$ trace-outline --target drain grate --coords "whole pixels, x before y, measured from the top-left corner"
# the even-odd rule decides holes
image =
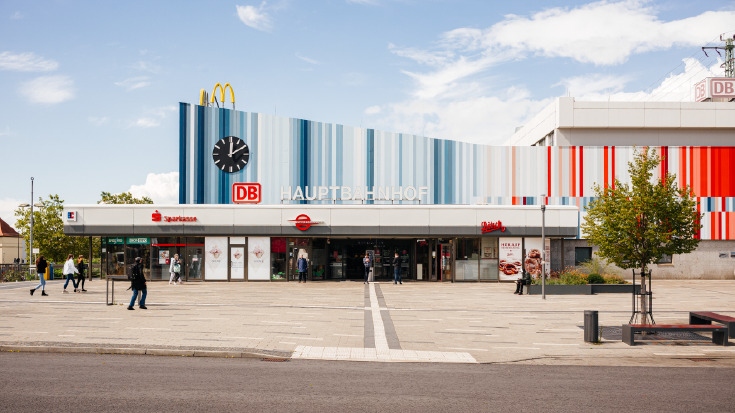
[[[263,358],[262,361],[269,362],[287,362],[291,359],[285,358]]]

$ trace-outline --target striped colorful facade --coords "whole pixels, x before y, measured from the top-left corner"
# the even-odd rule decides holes
[[[610,146],[598,147],[534,147],[490,146],[318,122],[180,103],[180,204],[230,204],[233,182],[256,182],[262,185],[262,204],[299,203],[330,203],[334,201],[281,201],[281,188],[328,186],[367,187],[428,187],[428,194],[421,198],[421,204],[467,204],[530,205],[543,203],[563,205],[577,205],[582,212],[593,198],[593,185],[612,186],[615,178],[628,183],[628,163],[634,159],[635,148]],[[665,160],[657,173],[674,172],[680,185],[690,185],[698,198],[700,211],[704,214],[701,239],[735,240],[735,147],[669,147],[655,147]],[[229,174],[221,172],[212,162],[212,148],[216,141],[225,136],[238,136],[248,144],[251,152],[250,162],[241,172]],[[394,201],[413,204],[417,201]]]

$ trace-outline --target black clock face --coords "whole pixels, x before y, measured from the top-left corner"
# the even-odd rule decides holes
[[[223,171],[229,173],[237,172],[243,169],[249,161],[249,149],[246,143],[237,137],[229,136],[218,141],[214,146],[212,154],[213,160],[216,166]]]

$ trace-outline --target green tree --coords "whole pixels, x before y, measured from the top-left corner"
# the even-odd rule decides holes
[[[33,221],[34,247],[39,248],[40,252],[48,261],[64,262],[68,254],[81,255],[87,256],[88,252],[88,244],[85,238],[65,236],[63,229],[62,213],[64,201],[57,195],[49,195],[49,199],[38,198],[43,207],[34,208]],[[30,251],[30,208],[17,208],[15,212],[18,232],[24,237],[27,251]]]
[[[699,240],[696,236],[701,226],[693,193],[689,187],[677,188],[676,176],[668,172],[664,178],[654,179],[653,172],[661,161],[654,150],[644,149],[636,152],[634,161],[627,164],[631,180],[630,186],[615,179],[614,188],[603,188],[595,184],[594,191],[597,198],[591,202],[582,226],[590,243],[599,247],[599,256],[607,259],[619,267],[629,269],[640,269],[641,274],[647,274],[648,266],[660,260],[664,254],[672,255],[691,252],[697,247]],[[649,324],[646,295],[641,295],[640,308],[642,316],[640,322]],[[646,284],[641,282],[641,293],[646,293]]]
[[[141,198],[137,198],[133,196],[130,192],[126,192],[118,194],[112,194],[108,192],[102,191],[100,197],[100,201],[96,202],[99,204],[101,203],[106,204],[153,204],[153,201],[148,197],[144,196]]]

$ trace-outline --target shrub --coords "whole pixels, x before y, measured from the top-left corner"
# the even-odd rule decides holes
[[[562,284],[573,285],[584,285],[588,283],[587,275],[575,269],[571,270],[566,270],[561,274],[560,279]]]
[[[617,275],[606,274],[604,275],[603,276],[604,282],[607,284],[627,284],[628,282],[624,280],[621,276]]]
[[[596,273],[593,273],[588,275],[587,280],[588,280],[588,284],[604,284],[607,282],[606,281],[601,275]]]

